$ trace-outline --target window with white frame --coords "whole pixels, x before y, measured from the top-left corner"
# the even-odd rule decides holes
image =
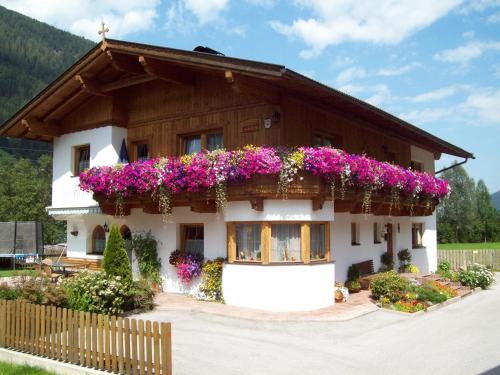
[[[360,239],[359,224],[355,222],[352,222],[351,225],[351,245],[356,246],[360,245]]]
[[[412,226],[412,247],[414,248],[418,248],[423,247],[423,240],[424,224],[422,223],[413,223]]]

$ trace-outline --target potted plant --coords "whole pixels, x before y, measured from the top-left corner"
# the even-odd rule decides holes
[[[349,292],[352,293],[358,293],[361,289],[361,282],[360,284],[359,280],[351,280],[346,283],[346,286]]]

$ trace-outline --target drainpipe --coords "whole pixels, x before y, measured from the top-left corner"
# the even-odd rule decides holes
[[[442,169],[434,173],[436,174],[436,175],[443,172],[454,168],[464,164],[467,163],[467,162],[469,158],[467,157],[466,159],[459,163],[456,163],[448,167]],[[475,159],[474,157],[471,158]]]

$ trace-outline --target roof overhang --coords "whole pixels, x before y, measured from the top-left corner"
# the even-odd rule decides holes
[[[0,127],[0,135],[49,141],[60,134],[61,129],[57,121],[93,95],[108,95],[115,90],[157,78],[181,84],[187,83],[184,72],[195,71],[231,73],[230,79],[233,74],[270,85],[292,95],[309,98],[327,110],[358,118],[367,127],[404,140],[432,151],[437,157],[443,153],[465,158],[474,158],[473,154],[433,135],[372,105],[306,77],[283,66],[204,53],[112,40],[108,40],[98,44],[29,102]],[[97,82],[91,78],[103,73],[107,78],[107,82]],[[161,68],[165,65],[169,66],[167,70]]]

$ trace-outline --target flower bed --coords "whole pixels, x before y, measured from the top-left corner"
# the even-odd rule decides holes
[[[426,310],[431,306],[442,303],[450,299],[458,296],[458,292],[454,289],[437,281],[429,281],[422,284],[411,283],[407,280],[399,275],[394,271],[390,271],[381,274],[372,280],[371,287],[373,297],[377,300],[377,304],[381,307],[392,310],[409,313],[413,313]]]
[[[363,212],[370,212],[371,197],[374,192],[387,192],[391,197],[391,205],[397,205],[401,196],[408,197],[413,204],[420,200],[425,202],[438,201],[448,195],[449,191],[448,183],[429,174],[415,171],[385,162],[381,162],[363,155],[350,154],[342,150],[326,147],[304,147],[293,149],[248,146],[244,148],[232,151],[218,150],[179,157],[150,159],[146,161],[138,161],[125,165],[94,167],[80,174],[80,189],[114,199],[118,204],[128,197],[149,195],[158,202],[161,212],[168,215],[171,211],[171,198],[173,194],[211,189],[215,191],[217,209],[223,209],[226,202],[226,184],[245,182],[258,175],[277,175],[279,179],[277,193],[286,198],[289,186],[299,172],[307,172],[320,177],[329,185],[333,200],[337,189],[342,200],[347,188],[359,188],[364,191],[363,204]]]

